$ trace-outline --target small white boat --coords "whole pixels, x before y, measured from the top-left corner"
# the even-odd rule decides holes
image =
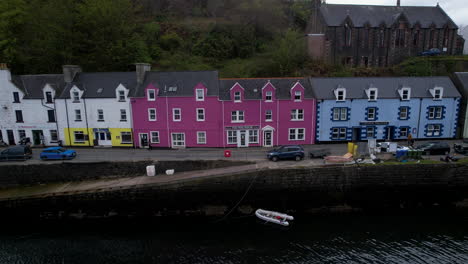
[[[294,217],[289,215],[277,212],[260,209],[257,209],[255,213],[258,218],[263,220],[269,222],[285,226],[289,226],[289,224],[288,220],[292,221],[293,219],[294,221]]]

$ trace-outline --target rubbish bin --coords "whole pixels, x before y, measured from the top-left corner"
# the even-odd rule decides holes
[[[224,153],[224,157],[228,158],[231,157],[231,151],[229,150],[225,150]]]
[[[397,150],[395,156],[398,159],[406,157],[408,154],[408,150]]]

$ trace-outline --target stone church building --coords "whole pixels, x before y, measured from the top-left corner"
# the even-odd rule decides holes
[[[341,64],[349,66],[376,67],[383,67],[398,64],[407,57],[416,56],[421,52],[434,48],[438,49],[443,53],[449,55],[457,55],[463,52],[464,39],[457,33],[458,27],[439,5],[433,6],[401,6],[398,0],[394,6],[353,5],[337,4],[327,4],[319,0],[315,0],[313,11],[307,30],[308,54],[314,58],[319,59],[331,64]]]

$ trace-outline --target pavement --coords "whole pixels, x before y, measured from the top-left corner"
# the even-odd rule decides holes
[[[196,148],[174,149],[160,149],[154,148],[151,150],[145,149],[123,148],[73,148],[78,154],[76,158],[66,162],[88,162],[111,161],[129,161],[152,160],[223,160],[252,161],[257,162],[266,161],[266,153],[274,148],[254,147],[247,148]],[[305,165],[315,160],[310,160],[307,155],[309,151],[321,149],[325,149],[330,152],[330,155],[344,155],[347,151],[347,144],[341,143],[328,143],[326,144],[304,145],[303,146],[307,156],[304,160],[299,162]],[[39,164],[63,162],[61,161],[43,161],[38,158],[42,150],[41,148],[33,148],[33,158],[26,161],[4,162],[0,162],[0,165],[7,164]],[[461,142],[461,140],[442,140],[447,142],[451,147],[455,143]],[[224,157],[224,150],[231,150],[231,157],[228,158]],[[407,145],[407,141],[401,141],[397,143],[403,145]],[[417,145],[430,141],[417,141],[415,145]],[[433,158],[439,159],[438,155]]]

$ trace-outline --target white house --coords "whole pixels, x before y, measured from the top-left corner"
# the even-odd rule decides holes
[[[19,140],[26,137],[30,138],[32,145],[57,145],[60,137],[56,115],[56,97],[61,94],[64,87],[63,74],[27,75],[11,75],[11,73],[5,64],[0,64],[0,139],[10,145],[18,144]]]
[[[59,129],[61,133],[60,138],[67,146],[104,146],[133,147],[131,111],[129,95],[130,90],[136,86],[136,72],[117,72],[83,73],[78,66],[66,65],[64,69],[65,88],[61,95],[57,100],[58,118]]]

